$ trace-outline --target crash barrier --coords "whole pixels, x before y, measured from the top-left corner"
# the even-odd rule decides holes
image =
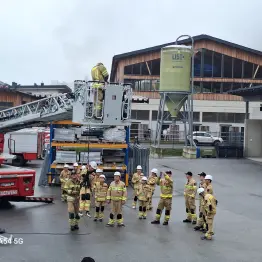
[[[45,156],[44,160],[42,164],[42,167],[38,183],[38,186],[48,186],[48,176],[47,176],[49,168],[49,162],[50,154],[50,150],[47,150]]]
[[[183,157],[189,159],[193,159],[200,158],[200,148],[198,147],[189,147],[185,146],[183,149]]]
[[[131,144],[129,148],[129,162],[128,166],[129,182],[132,178],[132,176],[136,171],[136,169],[137,165],[141,165],[143,169],[142,173],[143,172],[145,176],[148,176],[150,171],[149,168],[149,163],[150,149],[136,144]]]
[[[220,144],[222,145],[217,145],[216,148],[217,156],[220,158],[243,158],[243,153],[244,149],[243,145],[239,145],[235,144],[236,145],[224,144]]]

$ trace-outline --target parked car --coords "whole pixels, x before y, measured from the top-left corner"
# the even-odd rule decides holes
[[[221,143],[223,143],[223,139],[221,137],[217,137],[213,136],[210,134],[206,132],[199,131],[195,131],[194,133],[193,131],[193,141],[194,141],[196,145],[203,144],[208,144],[216,146],[217,145]],[[188,138],[188,143],[190,143],[190,137],[188,134],[187,140]]]

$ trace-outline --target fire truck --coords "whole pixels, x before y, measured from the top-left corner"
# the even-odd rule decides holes
[[[4,151],[8,151],[10,155],[16,156],[12,159],[12,166],[23,166],[30,161],[39,159],[43,159],[47,148],[47,137],[49,137],[50,131],[43,128],[26,128],[28,129],[23,129],[6,134],[4,139],[8,142],[5,145]]]

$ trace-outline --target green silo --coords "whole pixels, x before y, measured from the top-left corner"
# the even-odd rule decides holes
[[[160,76],[160,86],[159,91],[166,92],[172,92],[174,93],[169,93],[166,99],[166,105],[172,117],[176,117],[187,98],[187,94],[191,92],[190,82],[191,72],[191,68],[192,48],[187,46],[181,45],[176,45],[172,46],[167,46],[161,49],[161,53]]]

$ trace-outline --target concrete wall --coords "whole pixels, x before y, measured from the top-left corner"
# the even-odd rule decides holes
[[[244,151],[245,157],[262,157],[262,120],[256,120],[250,119],[252,120],[246,120],[245,123],[245,136],[244,143],[245,147]]]

